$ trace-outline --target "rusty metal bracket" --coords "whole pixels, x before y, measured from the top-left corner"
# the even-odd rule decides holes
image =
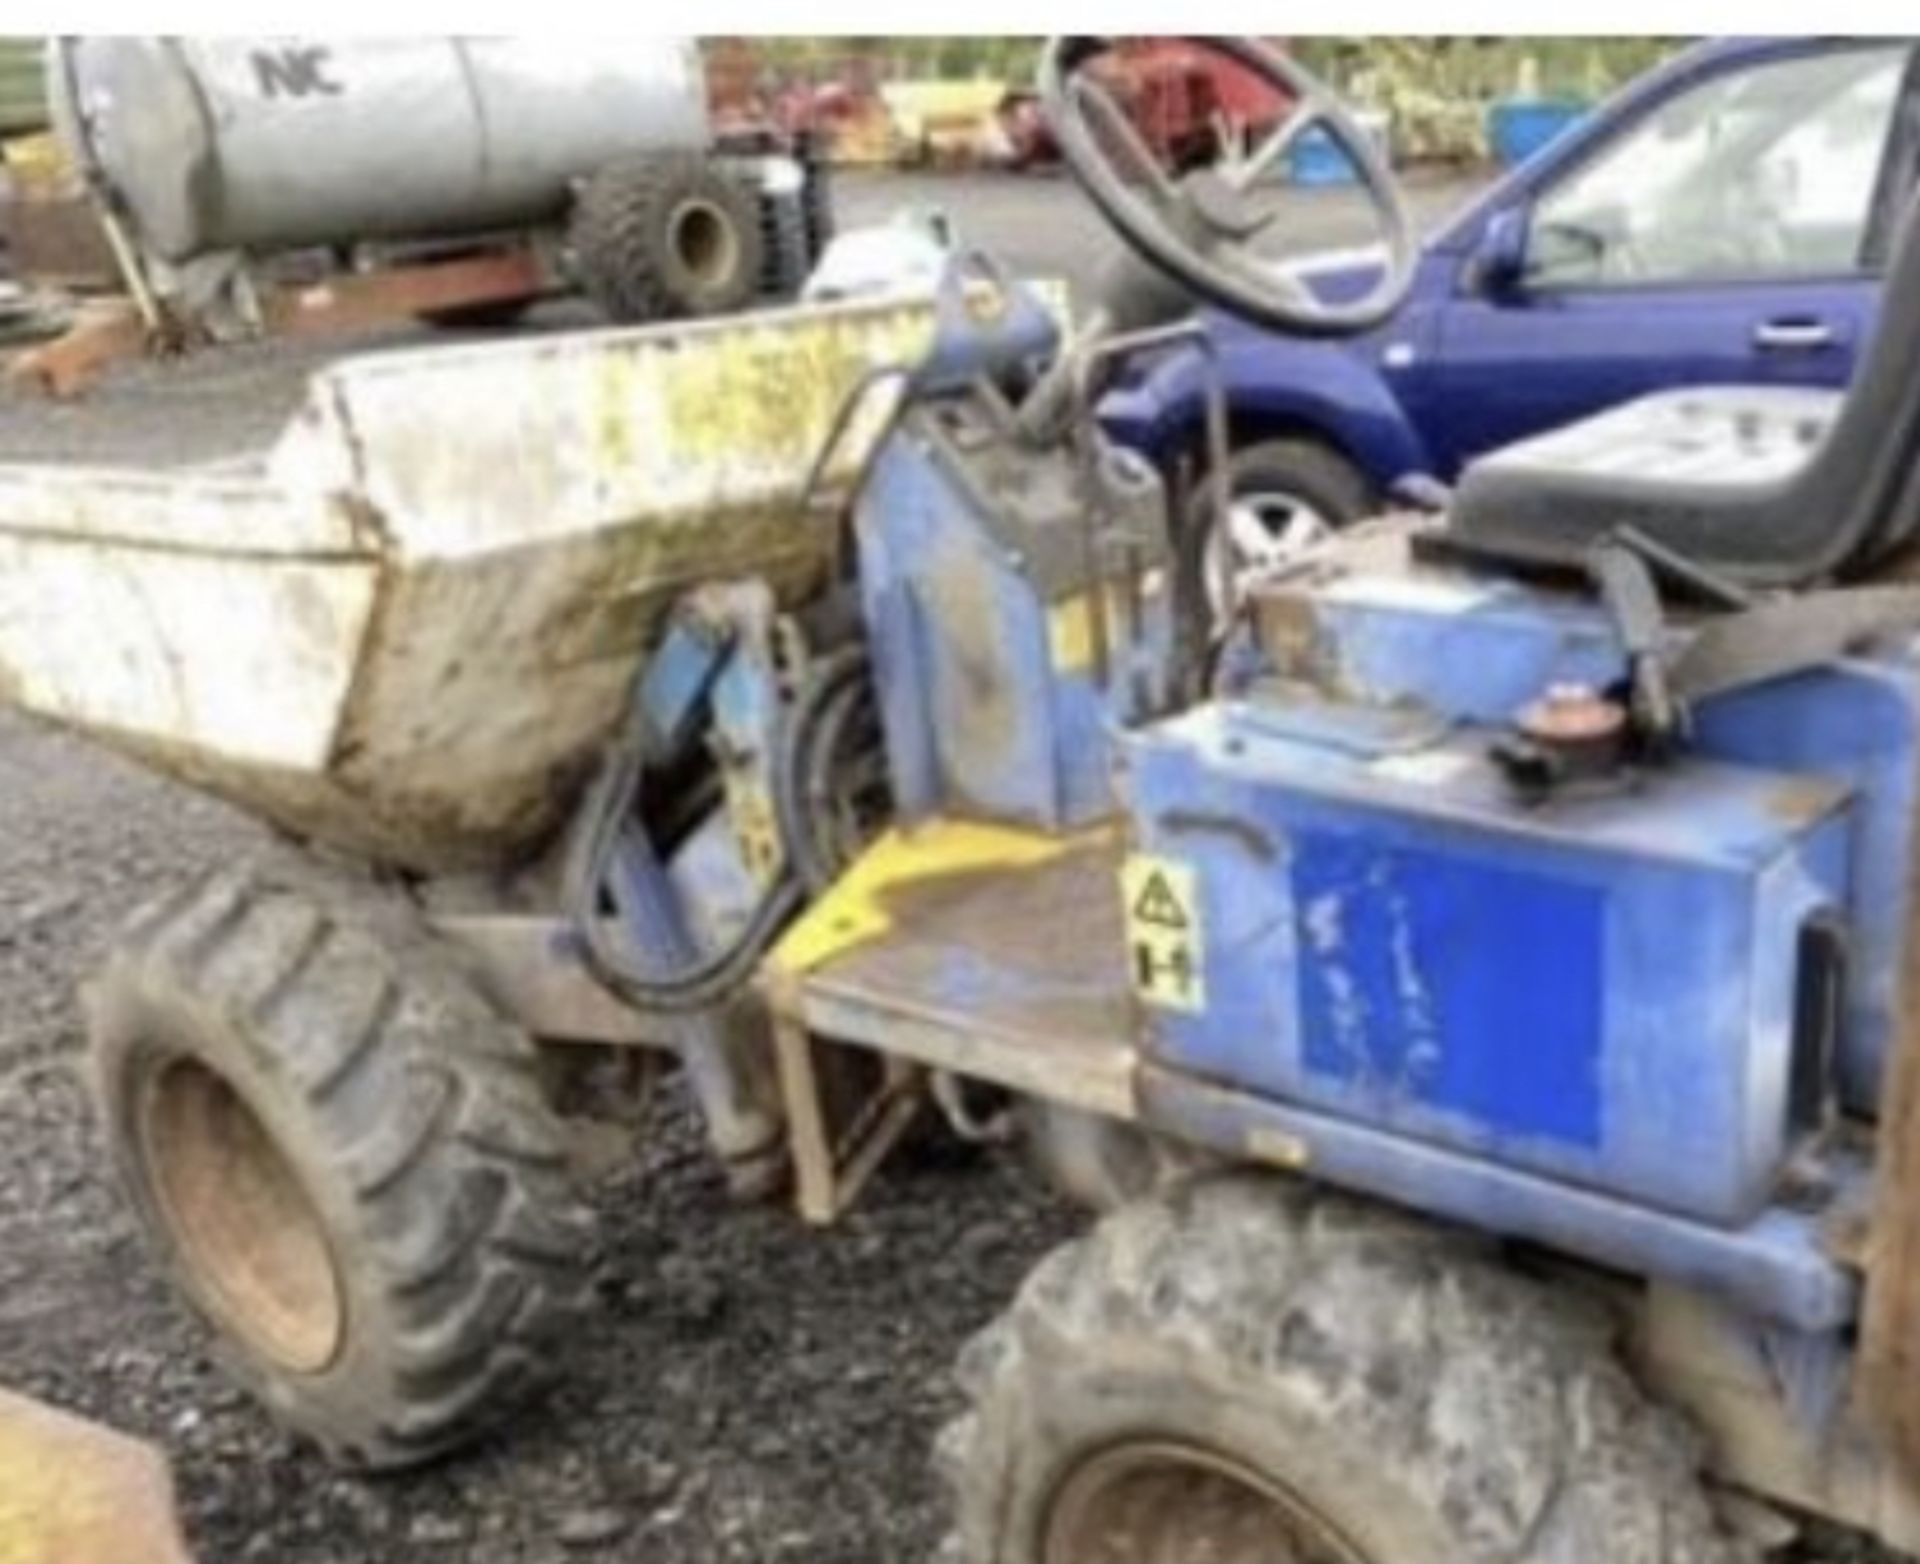
[[[545,260],[533,248],[521,247],[477,256],[397,267],[362,275],[347,275],[304,286],[275,286],[265,291],[260,315],[271,335],[303,336],[359,330],[463,308],[537,298],[552,290],[556,282]],[[111,364],[145,354],[150,348],[176,346],[154,333],[134,300],[123,296],[87,308],[72,328],[55,341],[17,356],[8,366],[8,377],[60,399],[75,396]]]
[[[465,307],[530,299],[552,290],[554,279],[541,254],[529,247],[518,247],[485,254],[334,277],[308,286],[273,288],[264,299],[263,316],[269,332],[296,336],[363,328]]]
[[[130,299],[114,299],[84,306],[71,326],[54,340],[15,355],[6,365],[9,381],[60,400],[76,396],[110,364],[141,356],[148,348],[151,337],[138,309]]]
[[[829,1226],[848,1210],[929,1101],[926,1070],[908,1061],[891,1055],[867,1055],[878,1064],[879,1080],[863,1099],[846,1102],[834,1101],[822,1071],[824,1050],[835,1050],[849,1056],[866,1052],[813,1037],[798,1014],[798,999],[789,978],[773,973],[765,981],[799,1214],[810,1224]]]

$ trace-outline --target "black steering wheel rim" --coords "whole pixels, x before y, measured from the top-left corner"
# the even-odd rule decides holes
[[[1348,337],[1376,328],[1397,311],[1409,290],[1419,255],[1415,231],[1397,183],[1372,139],[1342,102],[1305,68],[1264,42],[1250,38],[1187,36],[1184,41],[1233,61],[1295,102],[1295,107],[1250,163],[1257,173],[1308,129],[1320,125],[1353,161],[1387,247],[1387,264],[1380,279],[1359,299],[1329,303],[1280,270],[1259,265],[1244,247],[1253,230],[1236,234],[1231,209],[1241,193],[1218,168],[1209,168],[1162,189],[1160,201],[1143,199],[1122,178],[1086,116],[1092,98],[1082,88],[1088,66],[1114,49],[1116,38],[1055,36],[1044,50],[1038,83],[1043,110],[1070,171],[1120,237],[1150,265],[1211,305],[1278,332],[1315,337]],[[1179,211],[1164,198],[1177,188]]]

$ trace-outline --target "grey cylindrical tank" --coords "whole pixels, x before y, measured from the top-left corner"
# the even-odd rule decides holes
[[[705,147],[709,137],[703,71],[692,40],[387,39],[263,38],[181,39],[110,38],[62,39],[49,46],[54,120],[76,160],[94,168],[119,195],[145,248],[174,263],[209,251],[449,234],[538,223],[565,210],[570,182],[621,156],[644,150]]]

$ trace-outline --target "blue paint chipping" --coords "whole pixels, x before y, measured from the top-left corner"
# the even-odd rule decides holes
[[[1310,957],[1298,964],[1303,1060],[1309,1070],[1390,1103],[1404,1099],[1466,1114],[1498,1130],[1596,1149],[1602,1136],[1598,1068],[1603,1036],[1605,898],[1593,888],[1435,853],[1387,850],[1366,838],[1313,832],[1294,837],[1292,867],[1298,947]],[[1509,1040],[1505,1049],[1486,1048],[1488,1036]]]

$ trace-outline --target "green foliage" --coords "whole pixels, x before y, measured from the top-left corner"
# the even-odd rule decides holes
[[[1377,72],[1437,92],[1485,102],[1520,91],[1597,100],[1675,51],[1685,40],[1671,37],[1521,36],[1499,37],[1372,37],[1309,37],[1296,40],[1289,46],[1304,64],[1339,87],[1352,89],[1355,78]]]
[[[41,129],[47,122],[43,66],[44,47],[39,39],[0,39],[0,136]]]
[[[772,68],[816,75],[857,62],[872,70],[877,79],[983,78],[1025,82],[1033,76],[1043,39],[1037,37],[962,35],[886,37],[772,37],[752,40],[755,50]]]
[[[1382,71],[1429,92],[1450,92],[1482,102],[1515,91],[1526,61],[1535,61],[1539,90],[1550,95],[1601,96],[1667,55],[1680,40],[1669,38],[1527,36],[1515,37],[1309,37],[1293,40],[1289,47],[1312,69],[1345,88],[1356,75]],[[979,77],[1018,79],[1031,77],[1043,39],[1036,36],[933,35],[768,37],[751,40],[755,52],[772,67],[833,67],[853,59],[871,63],[882,77]]]
[[[1396,156],[1407,159],[1477,160],[1486,156],[1486,106],[1513,95],[1597,102],[1671,52],[1678,40],[1556,37],[1418,39],[1398,36],[1345,40],[1302,40],[1300,56],[1357,103],[1384,113],[1392,129]]]

